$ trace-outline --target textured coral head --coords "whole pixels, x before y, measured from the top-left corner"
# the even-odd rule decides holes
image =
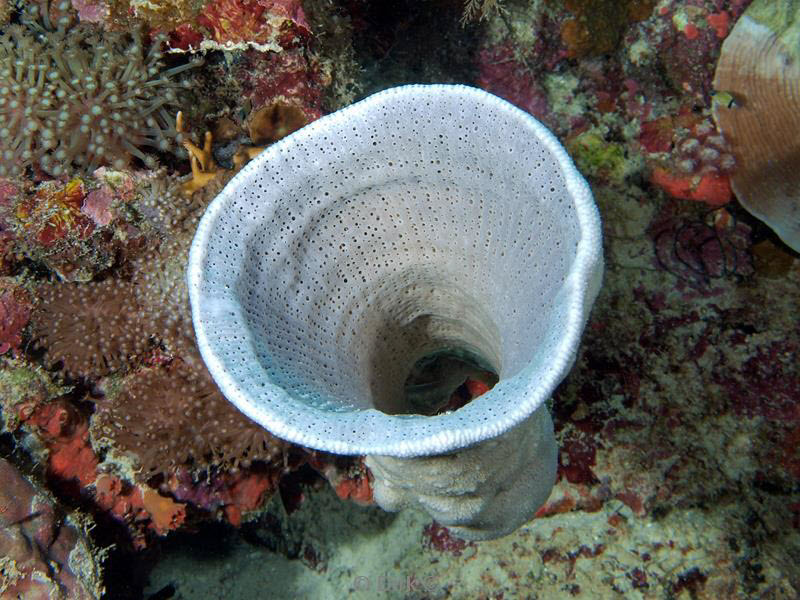
[[[195,330],[204,361],[226,397],[250,417],[280,437],[307,446],[339,453],[414,456],[447,452],[501,434],[530,415],[550,394],[571,367],[587,315],[598,290],[602,268],[600,223],[590,190],[555,137],[532,117],[493,95],[464,86],[416,85],[390,89],[312,123],[269,148],[241,171],[212,203],[201,221],[191,250],[188,274]],[[446,373],[433,376],[432,389],[442,382],[457,384],[470,366],[496,372],[500,382],[489,392],[456,411],[424,417],[406,385],[408,376],[442,355]]]

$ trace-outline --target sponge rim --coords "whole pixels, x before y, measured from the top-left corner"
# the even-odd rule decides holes
[[[189,254],[187,278],[194,327],[199,350],[212,376],[225,397],[247,416],[279,437],[304,446],[340,454],[359,455],[370,454],[403,457],[439,454],[465,447],[500,435],[525,419],[544,403],[568,372],[574,362],[581,334],[598,291],[602,272],[602,242],[600,218],[590,188],[557,138],[538,120],[504,100],[485,91],[465,85],[437,84],[412,84],[387,89],[319,119],[272,145],[244,167],[208,206],[198,226]],[[516,119],[533,134],[552,155],[561,168],[569,196],[574,200],[580,236],[572,270],[562,287],[563,298],[569,305],[563,335],[547,377],[529,383],[523,396],[512,411],[501,414],[493,413],[490,421],[465,422],[463,410],[431,417],[419,415],[389,415],[371,408],[345,413],[329,413],[336,419],[338,434],[327,436],[320,431],[284,417],[279,411],[269,410],[224,367],[223,361],[214,346],[214,323],[203,323],[201,291],[205,282],[204,264],[208,255],[208,243],[218,219],[235,198],[237,188],[248,181],[262,165],[289,151],[300,141],[322,134],[328,129],[346,119],[355,119],[389,101],[397,101],[407,97],[409,102],[435,98],[438,94],[461,95],[476,103],[483,103]],[[295,412],[308,413],[311,421],[318,423],[326,418],[325,411],[302,404],[268,382],[277,394],[285,396]],[[381,426],[403,431],[404,439],[370,435],[371,440],[365,443],[364,436],[345,436],[340,433],[343,429],[380,431]],[[431,419],[442,420],[435,432],[426,431],[420,424]],[[491,405],[491,391],[480,398],[481,404]],[[341,425],[352,416],[352,428]],[[477,401],[467,406],[474,409]]]

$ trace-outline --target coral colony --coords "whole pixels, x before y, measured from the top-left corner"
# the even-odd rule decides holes
[[[0,38],[0,79],[0,115],[4,116],[0,134],[3,163],[0,167],[0,175],[17,176],[31,166],[55,177],[77,169],[88,174],[104,164],[122,170],[135,157],[152,167],[155,159],[141,151],[144,147],[164,151],[171,150],[175,141],[174,114],[182,84],[176,76],[195,64],[189,63],[166,70],[162,63],[163,38],[154,39],[146,52],[141,33],[131,35],[76,26],[65,29],[62,22],[56,31],[36,27],[37,5],[32,3],[24,25],[9,25]]]
[[[265,585],[263,552],[287,565],[286,596],[357,597],[378,582],[404,582],[403,598],[800,598],[800,368],[798,206],[798,5],[791,0],[466,0],[459,2],[384,2],[308,0],[0,0],[0,598],[155,598],[223,596]],[[211,557],[199,568],[169,571],[167,536],[196,541],[210,530],[241,540],[248,560],[227,547],[220,572]],[[261,569],[246,586],[253,552]]]

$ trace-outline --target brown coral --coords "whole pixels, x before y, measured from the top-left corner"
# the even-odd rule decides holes
[[[34,315],[33,322],[34,335],[47,349],[47,357],[50,363],[62,361],[64,370],[73,375],[92,377],[106,375],[123,367],[133,358],[142,354],[149,347],[149,333],[141,330],[141,318],[142,306],[137,302],[130,283],[112,279],[100,282],[83,284],[51,284],[43,286],[40,290],[41,301]]]
[[[301,108],[285,102],[277,101],[258,109],[249,117],[247,125],[250,139],[254,144],[262,144],[275,142],[301,128],[310,121]]]
[[[223,463],[228,466],[246,464],[253,460],[281,461],[286,444],[274,438],[265,430],[245,417],[223,397],[203,365],[199,356],[193,356],[189,362],[175,360],[167,366],[145,369],[126,378],[121,392],[98,401],[98,420],[101,436],[108,438],[116,448],[131,453],[137,457],[146,476],[165,471],[171,467],[191,464],[196,470]]]
[[[563,23],[561,31],[562,39],[567,47],[569,57],[574,58],[604,54],[614,51],[629,23],[647,19],[655,3],[653,0],[566,0],[566,8],[575,16]]]

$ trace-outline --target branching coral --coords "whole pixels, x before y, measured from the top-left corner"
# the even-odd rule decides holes
[[[183,195],[189,197],[196,192],[205,188],[213,181],[218,180],[217,176],[225,172],[215,161],[212,150],[213,136],[212,131],[206,131],[202,148],[187,140],[183,141],[183,145],[190,157],[191,171],[191,178],[183,183],[180,188]],[[268,132],[273,137],[268,141],[276,141],[300,127],[305,121],[299,125],[296,121],[299,116],[294,111],[274,113],[274,118],[268,117],[257,120],[272,120],[272,129]],[[240,146],[231,158],[236,172],[265,148],[261,146]],[[176,128],[179,134],[184,134],[183,115],[179,111],[176,118]],[[253,139],[252,126],[253,121],[251,119],[251,139]],[[301,110],[299,118],[303,118]]]
[[[474,20],[482,20],[487,18],[492,11],[501,11],[502,7],[499,0],[465,0],[464,7],[460,23],[465,24]]]
[[[197,63],[189,63],[164,70],[161,51],[162,39],[158,37],[146,52],[141,34],[103,32],[84,26],[42,34],[30,26],[13,25],[0,36],[0,139],[0,175],[20,175],[30,165],[55,176],[74,170],[90,171],[103,164],[123,169],[134,156],[150,166],[155,160],[142,149],[169,150],[177,134],[169,108],[177,103],[179,91],[185,86],[174,78]]]
[[[182,190],[185,195],[190,195],[206,186],[219,174],[220,170],[213,159],[212,150],[212,135],[210,131],[207,131],[204,137],[203,147],[201,148],[188,141],[184,142],[184,147],[189,151],[192,174],[192,178],[183,184]]]

